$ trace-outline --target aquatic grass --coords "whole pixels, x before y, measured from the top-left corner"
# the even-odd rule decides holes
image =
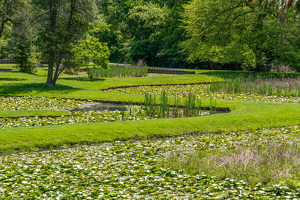
[[[143,108],[148,116],[153,117],[155,117],[157,115],[157,111],[156,96],[150,93],[145,93],[144,103],[144,107]]]
[[[169,112],[170,110],[168,104],[168,97],[166,91],[163,91],[162,96],[161,94],[160,107],[160,115],[162,118],[166,118],[166,116],[169,116]]]
[[[162,94],[162,91],[165,90],[168,94],[168,96],[173,96],[188,97],[189,93],[194,93],[197,97],[202,98],[210,99],[212,97],[218,99],[234,100],[249,101],[261,102],[284,103],[300,103],[300,96],[281,96],[273,92],[279,92],[288,94],[288,91],[284,91],[278,87],[276,91],[272,91],[272,96],[261,95],[254,93],[238,93],[226,92],[231,91],[230,86],[226,81],[223,87],[220,83],[220,91],[212,92],[211,89],[211,85],[176,85],[172,86],[168,85],[158,87],[156,86],[145,86],[126,88],[121,88],[108,90],[107,92],[114,93],[140,94],[148,93],[152,93],[158,95]],[[248,83],[249,87],[247,88],[254,88],[256,87],[253,83]],[[217,83],[212,86],[215,90],[218,85]],[[300,87],[298,87],[298,91],[300,91]],[[300,92],[297,93],[300,95]]]
[[[215,99],[212,97],[210,97],[210,114],[215,114],[216,112],[216,99]]]
[[[169,99],[166,91],[163,91],[162,94],[157,97],[155,94],[149,93],[145,93],[145,98],[143,108],[150,117],[161,118],[170,118],[185,117],[189,117],[200,116],[202,113],[203,108],[202,107],[202,100],[199,98],[194,94],[190,93],[187,98],[178,97],[174,97],[173,101],[175,105],[169,105]],[[159,102],[156,101],[158,98]],[[215,110],[215,105],[214,108]],[[212,111],[211,114],[213,113]]]
[[[110,65],[108,69],[99,68],[95,67],[91,69],[90,73],[91,73],[93,77],[98,77],[96,78],[105,77],[139,77],[146,76],[148,73],[148,67],[144,66],[145,67],[128,66],[116,65]]]
[[[230,76],[226,78],[224,82],[215,81],[211,84],[210,91],[213,92],[221,92],[233,94],[237,93],[254,94],[269,96],[275,95],[279,96],[283,96],[290,97],[288,96],[296,97],[300,97],[300,77],[285,77],[282,75],[281,77],[273,76],[267,76],[266,74],[262,75],[260,74],[245,76],[242,74],[239,76]]]
[[[255,144],[249,147],[237,146],[221,150],[217,149],[204,149],[186,153],[179,153],[171,155],[163,164],[164,167],[170,167],[177,170],[182,170],[188,174],[195,175],[203,173],[203,172],[211,176],[215,176],[219,180],[236,178],[245,181],[254,187],[258,184],[268,186],[280,183],[288,184],[294,187],[300,187],[300,180],[298,176],[300,164],[300,151],[298,141],[282,141],[278,138],[277,140],[259,144]],[[240,140],[240,136],[237,135],[229,142],[234,143]],[[209,143],[219,143],[214,140],[214,136]],[[294,185],[292,184],[290,180],[294,180]]]

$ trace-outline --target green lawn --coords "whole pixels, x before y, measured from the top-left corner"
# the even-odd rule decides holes
[[[128,140],[136,138],[141,138],[162,137],[180,135],[184,133],[218,133],[242,130],[247,130],[295,125],[300,124],[300,105],[292,104],[275,104],[253,103],[244,102],[237,108],[230,113],[226,114],[219,114],[207,116],[186,118],[166,119],[139,121],[116,122],[106,123],[89,123],[70,125],[56,125],[44,127],[20,127],[1,130],[0,140],[2,145],[0,146],[1,152],[15,151],[17,150],[45,148],[67,145],[78,144],[85,144],[105,142],[117,140]]]
[[[46,81],[46,77],[44,77],[16,72],[0,72],[0,95],[23,95],[28,96],[32,95],[52,97],[87,98],[85,99],[110,99],[115,100],[121,98],[125,100],[130,100],[129,96],[124,95],[112,94],[101,92],[98,90],[116,86],[133,85],[161,84],[182,83],[208,82],[212,80],[212,77],[207,75],[188,75],[161,77],[147,77],[125,78],[116,78],[94,79],[90,79],[86,77],[70,78],[60,78],[57,82],[57,87],[50,87],[43,85]]]
[[[7,198],[77,198],[81,199],[92,198],[112,198],[123,199],[125,194],[133,198],[171,198],[178,197],[196,199],[226,199],[234,198],[249,199],[292,198],[296,199],[300,197],[299,162],[299,153],[300,97],[268,97],[246,94],[207,93],[209,86],[182,86],[133,88],[125,93],[114,91],[99,91],[105,88],[128,85],[210,82],[217,79],[216,74],[226,79],[228,75],[237,76],[241,72],[207,71],[198,70],[195,75],[161,76],[134,78],[111,78],[99,79],[77,78],[59,78],[56,88],[45,86],[46,77],[16,72],[0,72],[0,95],[25,97],[0,97],[0,117],[15,116],[65,115],[60,118],[49,118],[25,117],[18,119],[0,118],[0,152],[2,160],[0,170],[0,195]],[[89,122],[96,119],[97,112],[79,112],[78,118],[72,117],[76,113],[69,110],[94,104],[90,101],[85,101],[55,98],[50,97],[63,97],[80,99],[109,100],[144,102],[144,91],[156,91],[156,95],[162,90],[168,95],[169,103],[174,103],[174,95],[182,96],[182,105],[190,97],[189,92],[202,99],[202,106],[209,106],[215,97],[217,107],[230,107],[231,113],[214,114],[196,117],[157,119],[126,121],[119,120],[120,113],[107,112],[104,121],[114,118],[115,122]]]
[[[168,136],[181,135],[187,132],[203,133],[210,132],[220,133],[241,130],[246,130],[294,125],[300,124],[300,104],[292,104],[258,103],[253,102],[222,100],[217,100],[217,106],[222,107],[230,107],[232,113],[199,117],[137,121],[133,121],[110,123],[87,123],[71,125],[58,125],[39,127],[20,127],[1,130],[0,140],[1,142],[0,148],[2,152],[52,147],[66,145],[104,142],[118,140],[127,140],[137,138],[162,137]],[[57,87],[49,87],[43,84],[47,78],[34,75],[17,72],[0,72],[0,95],[13,95],[36,96],[77,98],[86,99],[100,99],[104,100],[143,101],[143,95],[138,95],[118,93],[101,92],[100,89],[104,89],[110,87],[129,85],[163,84],[172,83],[190,83],[211,81],[214,78],[205,71],[197,71],[196,75],[185,75],[165,77],[116,78],[97,79],[79,78],[60,78],[57,83]],[[36,113],[21,111],[17,111],[14,115],[22,115],[25,113],[31,115],[47,114],[47,112]],[[0,115],[7,116],[13,114],[10,112],[0,112]],[[209,99],[204,99],[204,105],[209,105]]]
[[[16,69],[16,64],[0,64],[0,68],[1,68],[8,69],[6,68],[11,69]]]

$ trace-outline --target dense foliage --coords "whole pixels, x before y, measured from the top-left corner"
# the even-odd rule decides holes
[[[22,71],[31,73],[37,64],[37,60],[48,62],[48,68],[47,85],[55,85],[60,73],[67,68],[74,67],[69,61],[79,55],[71,51],[72,47],[80,46],[85,39],[96,38],[95,42],[107,43],[110,53],[108,60],[106,50],[97,53],[102,60],[100,65],[107,66],[107,61],[132,63],[141,65],[171,67],[194,67],[212,69],[236,69],[265,71],[300,70],[300,33],[299,22],[300,0],[282,0],[278,1],[270,0],[258,1],[236,0],[231,1],[213,0],[182,0],[178,1],[162,0],[140,0],[136,1],[130,0],[115,1],[109,0],[30,0],[23,1],[15,0],[0,0],[0,58],[10,57],[16,59]]]
[[[90,70],[91,75],[94,77],[102,78],[107,77],[140,77],[147,76],[148,74],[148,67],[146,66],[141,67],[131,66],[116,65],[112,65],[108,67],[110,68],[105,69],[105,68],[94,67],[94,68]]]
[[[109,63],[108,59],[109,55],[109,50],[106,43],[102,44],[98,39],[91,36],[86,36],[88,37],[84,40],[79,41],[78,44],[72,45],[72,49],[71,51],[73,55],[73,59],[71,59],[68,63],[78,68],[81,66],[83,66],[87,67],[88,74],[90,78],[93,78],[93,74],[88,67],[91,62],[100,67],[101,68],[107,69]]]
[[[213,0],[192,0],[189,4],[185,6],[184,19],[184,26],[187,32],[189,38],[181,44],[189,54],[189,59],[201,61],[212,61],[220,63],[230,63],[241,69],[249,69],[254,68],[259,71],[266,71],[270,70],[272,66],[280,65],[290,65],[295,69],[299,70],[300,53],[299,44],[299,11],[295,9],[288,9],[285,4],[269,3],[261,1],[254,3],[238,0],[231,1]],[[299,4],[299,0],[294,2]]]

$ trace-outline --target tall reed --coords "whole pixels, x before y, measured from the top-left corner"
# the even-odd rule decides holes
[[[210,87],[210,91],[212,92],[237,93],[255,94],[271,96],[271,95],[284,96],[289,96],[300,97],[300,76],[291,77],[282,75],[281,76],[277,75],[263,74],[241,74],[238,76],[225,76],[221,77],[226,79],[222,82],[213,81]]]
[[[174,97],[174,105],[168,105],[169,99],[166,91],[163,91],[159,98],[154,95],[150,93],[145,93],[144,107],[143,108],[148,116],[158,118],[168,118],[187,117],[198,116],[202,114],[202,100],[195,95],[196,94],[191,94],[186,98],[178,97]],[[155,101],[159,99],[159,102]],[[213,109],[216,106],[212,106]]]
[[[104,77],[139,77],[146,76],[148,73],[148,67],[146,66],[141,67],[131,66],[112,65],[107,69],[100,68],[94,67],[93,69],[89,70],[93,77],[99,77],[97,78]]]

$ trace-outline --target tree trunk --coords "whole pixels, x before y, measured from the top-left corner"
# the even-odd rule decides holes
[[[70,29],[72,25],[72,22],[74,14],[75,9],[76,7],[75,8],[76,0],[71,0],[71,7],[68,23],[67,30],[71,30]]]
[[[4,16],[3,15],[0,29],[0,40],[2,36],[2,34],[3,34],[6,21]]]
[[[89,66],[88,68],[88,63],[86,66],[87,67],[87,71],[88,77],[92,79],[93,77],[91,73]]]
[[[282,42],[284,46],[287,42],[285,30],[287,24],[286,20],[286,16],[285,7],[283,6],[284,4],[284,0],[282,0],[282,7],[281,11],[282,17]]]
[[[47,80],[46,84],[50,86],[55,86],[56,84],[56,82],[61,72],[62,63],[61,62],[61,53],[59,53],[59,58],[57,62],[55,56],[56,58],[54,51],[52,55],[50,53],[50,60],[53,60],[49,63],[52,63],[50,67],[50,64],[49,64]],[[52,32],[54,32],[56,28],[57,13],[57,9],[56,0],[52,0],[50,3],[50,25]],[[68,21],[67,30],[70,30],[72,25],[72,21],[74,16],[75,6],[75,4],[77,0],[71,0],[71,9]],[[56,63],[55,71],[54,73],[54,63]]]
[[[49,2],[50,10],[50,28],[52,33],[54,33],[56,28],[57,9],[56,1],[57,0],[52,0]],[[55,62],[55,54],[52,50],[52,52],[50,52],[49,58],[48,62],[49,62],[47,78],[46,84],[50,86],[54,86],[56,84],[54,83],[53,82],[53,70]]]
[[[57,67],[56,68],[53,80],[52,79],[52,84],[50,85],[55,86],[56,84],[56,82],[58,78],[60,73],[61,73],[60,69],[62,68],[62,64],[61,64]]]
[[[292,6],[293,0],[287,0],[286,3],[286,7],[289,8]]]
[[[260,37],[259,36],[259,40],[257,44],[256,44],[254,49],[253,49],[256,56],[256,66],[255,70],[258,71],[264,71],[264,67],[265,63],[264,58],[264,54],[263,49],[262,49],[260,44],[264,42],[263,39],[263,37]],[[256,11],[257,13],[255,27],[255,31],[258,31],[260,34],[260,36],[261,36],[261,32],[263,30],[264,26],[264,20],[266,16],[266,14],[264,13],[259,13],[259,11]]]
[[[48,85],[52,85],[53,75],[54,62],[49,62],[48,71],[46,84]]]

